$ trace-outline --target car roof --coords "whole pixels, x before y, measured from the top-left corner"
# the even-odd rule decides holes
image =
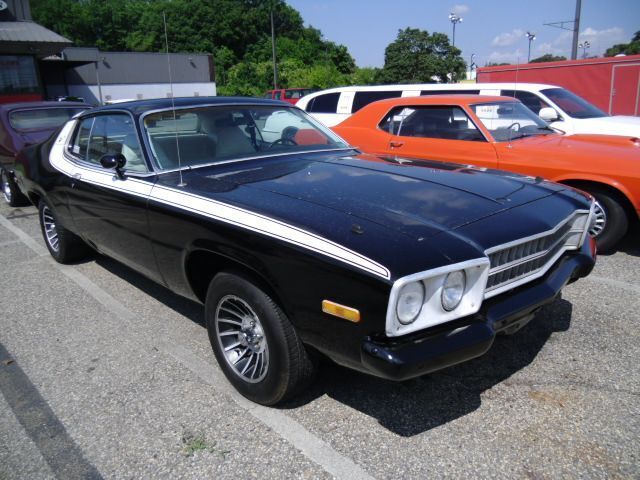
[[[50,108],[71,108],[84,107],[91,108],[91,105],[82,102],[56,101],[36,101],[32,102],[24,102],[0,104],[0,110],[7,112],[19,109],[27,109]]]
[[[490,83],[479,83],[435,84],[431,83],[425,84],[404,84],[382,85],[354,86],[336,87],[318,91],[308,94],[299,100],[299,105],[303,108],[311,99],[324,94],[348,92],[406,91],[420,91],[425,90],[429,91],[446,90],[466,90],[495,89],[537,91],[552,88],[563,88],[556,85],[549,84],[531,83],[495,82]]]
[[[204,106],[243,105],[254,105],[273,106],[295,108],[291,104],[276,100],[248,97],[177,97],[173,99],[168,98],[141,100],[117,103],[93,109],[90,113],[113,111],[119,111],[126,110],[135,115],[141,115],[149,111],[170,109],[174,107],[179,108]]]
[[[519,102],[519,100],[512,97],[500,96],[482,96],[470,94],[445,94],[441,95],[414,96],[410,97],[399,97],[381,100],[371,103],[378,105],[464,105],[481,104],[495,102]]]

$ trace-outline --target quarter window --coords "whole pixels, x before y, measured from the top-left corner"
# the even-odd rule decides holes
[[[106,154],[122,154],[126,159],[125,170],[137,172],[146,172],[147,168],[143,158],[133,122],[130,116],[125,114],[113,114],[111,115],[101,115],[83,120],[78,129],[71,147],[71,153],[83,160],[96,165],[100,165],[100,158]]]
[[[393,135],[408,137],[415,137],[473,141],[485,141],[484,137],[461,107],[451,106],[422,107],[416,106],[414,107],[397,107],[391,110],[379,125],[381,129]]]

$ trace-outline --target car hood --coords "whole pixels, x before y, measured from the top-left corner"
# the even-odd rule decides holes
[[[418,238],[428,237],[444,230],[451,230],[505,210],[552,195],[564,187],[537,179],[503,172],[485,170],[468,166],[427,161],[365,155],[307,154],[236,163],[225,168],[221,166],[194,170],[199,176],[224,182],[231,188],[244,187],[285,197],[289,199],[322,206],[351,216],[355,219],[360,218]],[[265,195],[256,195],[261,201],[260,209],[269,209]],[[295,205],[288,201],[289,209],[295,209]]]
[[[561,135],[554,134],[550,135],[538,135],[519,139],[511,143],[512,151],[516,152],[521,149],[526,149],[527,153],[539,158],[554,158],[560,161],[564,159],[571,159],[577,165],[584,165],[584,157],[591,158],[602,158],[604,168],[609,168],[612,162],[618,163],[623,162],[627,164],[637,165],[640,158],[640,141],[634,137],[611,135],[589,134]]]
[[[574,119],[580,126],[577,130],[600,134],[613,135],[620,135],[636,137],[640,137],[640,117],[628,116],[611,116],[586,119]]]

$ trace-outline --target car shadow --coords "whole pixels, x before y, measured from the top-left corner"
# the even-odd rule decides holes
[[[473,412],[481,406],[483,393],[507,379],[531,363],[553,333],[569,330],[573,304],[561,299],[543,308],[531,322],[514,335],[497,337],[492,347],[485,355],[453,367],[402,383],[387,381],[362,374],[334,364],[323,365],[313,386],[299,398],[281,406],[281,408],[295,408],[305,404],[322,395],[326,395],[377,420],[381,426],[400,436],[411,437],[447,423]]]
[[[322,361],[317,377],[310,387],[297,397],[277,407],[284,410],[299,408],[325,395],[356,410],[376,419],[381,426],[398,435],[408,437],[419,434],[452,421],[476,410],[481,406],[483,393],[512,376],[532,362],[553,333],[569,330],[573,305],[566,300],[560,299],[542,309],[530,323],[514,335],[497,337],[491,349],[484,355],[478,358],[441,371],[401,383],[384,380],[345,368],[328,361]],[[173,310],[205,328],[202,305],[179,296],[116,261],[97,255],[96,263],[164,304]]]

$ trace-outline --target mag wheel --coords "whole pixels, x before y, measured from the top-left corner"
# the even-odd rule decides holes
[[[596,239],[598,250],[602,252],[610,251],[623,238],[627,231],[629,224],[627,215],[623,207],[615,196],[604,190],[594,189],[589,192],[595,197],[594,213],[595,219],[590,228],[589,233]]]
[[[68,263],[79,260],[87,256],[89,252],[89,248],[81,239],[61,225],[55,212],[45,200],[41,200],[39,204],[39,216],[41,228],[45,244],[51,255],[54,259],[60,263]]]
[[[28,200],[20,191],[10,173],[6,170],[2,169],[0,176],[1,185],[3,196],[6,203],[13,207],[23,206],[29,204]]]
[[[215,276],[208,289],[205,310],[208,333],[215,356],[226,377],[242,395],[262,405],[272,405],[292,397],[313,378],[314,367],[293,326],[283,311],[271,297],[253,281],[241,274],[224,272]]]

